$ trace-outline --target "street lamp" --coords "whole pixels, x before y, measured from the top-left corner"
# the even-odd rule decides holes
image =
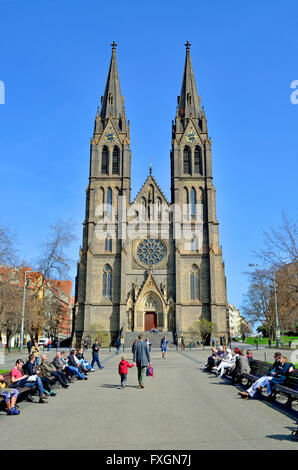
[[[278,349],[280,345],[280,333],[279,328],[278,313],[277,300],[276,281],[276,273],[274,273],[274,278],[270,280],[274,281],[273,282],[274,291],[275,303],[276,324],[276,345]]]
[[[25,306],[26,288],[26,274],[33,271],[29,270],[28,270],[24,272],[24,283],[23,300],[22,317],[21,330],[20,349],[20,351],[23,351],[24,331],[24,322]]]

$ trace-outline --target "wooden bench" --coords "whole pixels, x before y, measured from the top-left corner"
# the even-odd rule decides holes
[[[24,387],[16,388],[15,385],[15,384],[11,382],[11,375],[10,371],[5,373],[1,374],[3,376],[4,380],[8,385],[8,388],[14,388],[18,389],[18,401],[23,398],[28,396],[29,392],[33,392],[35,393],[37,389],[37,386],[31,387]],[[53,377],[51,378],[50,379],[51,385],[55,383],[57,378]],[[0,396],[0,405],[2,405],[5,401],[4,397]],[[35,370],[39,367],[35,365],[34,370]]]
[[[29,391],[32,391],[36,389],[36,385],[35,387],[25,387],[17,388],[18,392],[18,401],[22,396],[22,398],[27,395],[28,395]],[[11,381],[11,376],[10,372],[8,372],[2,374],[5,382],[8,384],[8,388],[16,388],[14,384]],[[0,404],[1,404],[5,401],[4,397],[0,396]]]
[[[272,384],[272,400],[275,400],[278,394],[287,396],[287,402],[284,406],[291,408],[293,401],[298,400],[298,371],[294,370],[293,372],[289,374],[287,378],[285,383],[281,384]],[[251,368],[251,372],[243,374],[243,377],[247,379],[248,383],[247,385],[249,386],[261,377],[265,375],[269,375],[272,365],[262,361],[254,360],[250,363]]]
[[[285,383],[281,384],[272,384],[272,399],[275,400],[275,399],[278,394],[283,395],[287,397],[287,401],[285,405],[286,407],[291,408],[293,401],[298,400],[298,370],[293,370],[295,371],[290,374],[289,374],[287,378]]]
[[[272,370],[272,365],[268,363],[263,361],[262,361],[255,360],[251,361],[250,366],[251,370],[250,373],[245,373],[243,374],[243,378],[247,379],[247,385],[250,386],[250,385],[261,377],[265,375],[269,375],[271,368]]]

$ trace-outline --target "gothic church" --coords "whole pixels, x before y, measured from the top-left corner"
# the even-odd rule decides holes
[[[186,336],[195,323],[203,319],[211,320],[213,327],[212,336],[227,336],[227,312],[226,281],[218,235],[218,223],[216,217],[215,192],[212,175],[211,140],[208,135],[207,119],[198,94],[190,54],[190,43],[186,43],[186,55],[182,85],[175,118],[172,124],[172,148],[170,156],[171,186],[171,201],[164,195],[150,168],[148,176],[135,199],[131,201],[131,172],[130,125],[125,113],[124,98],[121,93],[115,41],[112,45],[112,55],[105,89],[95,121],[94,132],[91,142],[89,184],[86,191],[86,211],[83,226],[83,238],[76,281],[74,328],[74,344],[78,344],[88,337],[92,342],[100,330],[107,333],[109,339],[124,335],[128,332],[147,332],[154,327],[163,332],[173,332],[174,337]],[[173,215],[173,207],[186,207],[187,217]],[[201,222],[197,231],[195,222],[196,210],[200,213]],[[191,234],[186,236],[186,225]]]

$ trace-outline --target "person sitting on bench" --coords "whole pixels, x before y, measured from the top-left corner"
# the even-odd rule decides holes
[[[43,353],[41,363],[39,367],[42,376],[50,378],[52,376],[56,378],[59,382],[63,388],[65,388],[69,387],[69,385],[65,376],[63,372],[59,371],[56,370],[55,366],[47,361],[47,355]]]
[[[84,372],[93,371],[95,371],[96,370],[92,368],[91,365],[88,360],[85,359],[83,353],[83,348],[78,348],[80,349],[76,349],[75,357],[77,358]]]
[[[280,360],[275,362],[276,366],[271,370],[269,375],[264,376],[255,381],[249,389],[245,392],[238,392],[241,397],[246,399],[254,397],[258,390],[260,390],[264,387],[267,386],[268,395],[267,399],[270,400],[272,399],[272,384],[277,383],[281,384],[285,382],[288,374],[294,371],[294,365],[291,363],[289,363],[287,357],[282,356]]]
[[[14,385],[15,383],[15,388],[33,388],[37,385],[39,392],[39,403],[47,403],[46,398],[44,394],[44,390],[41,382],[37,382],[35,375],[23,374],[22,369],[24,362],[22,359],[18,359],[15,366],[11,372],[11,380]],[[27,399],[33,402],[31,395],[28,395]]]
[[[29,382],[31,378],[31,381],[36,382],[36,384],[40,393],[40,395],[44,395],[46,397],[49,395],[45,393],[45,388],[52,397],[56,395],[53,391],[50,386],[50,380],[46,377],[40,377],[40,373],[39,369],[34,370],[35,357],[33,353],[29,355],[28,361],[24,364],[23,369],[25,373],[29,375]]]
[[[7,383],[4,381],[4,377],[0,374],[0,394],[4,399],[6,404],[7,412],[8,415],[16,415],[20,414],[20,411],[15,408],[17,407],[15,407],[18,395],[18,391],[16,389],[7,387]]]
[[[64,372],[69,382],[73,381],[71,377],[72,377],[74,373],[78,378],[79,380],[83,380],[85,378],[83,374],[80,373],[77,367],[71,367],[68,363],[67,361],[65,352],[60,353],[58,351],[53,361],[53,363],[57,370]]]

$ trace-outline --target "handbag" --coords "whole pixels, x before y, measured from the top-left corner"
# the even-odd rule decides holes
[[[152,366],[148,366],[146,374],[147,376],[151,376],[154,377],[154,374]]]

